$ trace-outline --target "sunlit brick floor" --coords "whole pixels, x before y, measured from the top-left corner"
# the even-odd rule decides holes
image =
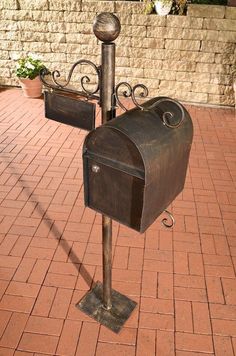
[[[236,191],[235,187],[236,169],[236,123],[233,109],[214,109],[195,107],[187,107],[193,119],[195,131],[188,175],[184,191],[170,206],[177,222],[173,230],[168,230],[161,226],[161,216],[143,236],[115,222],[113,232],[113,287],[138,302],[138,307],[119,335],[114,334],[80,312],[75,305],[90,287],[93,281],[101,280],[101,216],[84,207],[82,180],[82,146],[86,133],[74,128],[44,119],[43,99],[28,99],[23,97],[19,89],[0,91],[0,356],[33,356],[46,355],[85,356],[196,356],[205,355],[236,356]]]

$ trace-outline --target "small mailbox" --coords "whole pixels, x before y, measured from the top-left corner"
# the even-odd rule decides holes
[[[145,103],[142,110],[138,108],[132,109],[92,131],[87,135],[83,149],[85,205],[115,220],[140,232],[144,232],[168,206],[183,189],[185,180],[193,134],[193,128],[191,119],[188,113],[180,103],[168,98],[160,97],[149,100]]]

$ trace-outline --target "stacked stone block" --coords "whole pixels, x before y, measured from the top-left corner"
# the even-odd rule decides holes
[[[14,73],[15,63],[14,59],[29,52],[38,54],[50,70],[59,69],[62,76],[67,76],[71,65],[78,60],[84,58],[89,59],[98,64],[100,60],[100,46],[92,31],[92,25],[96,14],[105,11],[117,13],[122,25],[122,31],[117,41],[116,82],[127,81],[131,84],[143,83],[149,87],[150,96],[165,95],[171,96],[183,101],[207,104],[234,105],[234,98],[232,84],[232,71],[236,61],[236,7],[189,5],[187,16],[178,16],[170,15],[166,17],[162,17],[155,14],[149,15],[144,15],[144,6],[143,2],[110,1],[51,0],[2,0],[0,4],[0,85],[19,85]],[[90,68],[84,68],[82,73],[91,73],[91,81],[95,81],[96,77]],[[73,81],[74,86],[78,80],[78,72]]]

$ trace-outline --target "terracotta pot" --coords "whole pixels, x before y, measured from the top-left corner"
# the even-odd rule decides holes
[[[228,6],[235,7],[236,7],[236,0],[228,0]]]
[[[25,97],[36,98],[41,96],[42,94],[42,83],[39,76],[35,77],[37,78],[30,80],[32,79],[24,78],[19,78],[19,82],[20,82],[22,88],[23,94]]]
[[[154,4],[156,13],[161,16],[165,16],[169,14],[170,10],[171,10],[173,1],[171,0],[167,2],[164,3],[162,0],[156,0]]]

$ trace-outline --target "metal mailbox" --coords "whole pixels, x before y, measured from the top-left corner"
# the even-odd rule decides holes
[[[193,128],[191,119],[188,113],[182,105],[171,99],[163,97],[148,100],[141,108],[132,109],[92,131],[88,134],[84,143],[83,152],[85,199],[85,205],[115,220],[140,232],[144,232],[168,206],[182,190],[184,186],[193,134]]]

